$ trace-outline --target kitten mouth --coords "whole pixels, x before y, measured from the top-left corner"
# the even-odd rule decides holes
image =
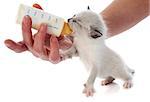
[[[79,23],[81,22],[77,22],[80,20],[76,20],[71,18],[71,19],[68,20],[68,23],[72,29],[73,27],[73,25],[76,24],[80,26],[81,27],[83,26]]]

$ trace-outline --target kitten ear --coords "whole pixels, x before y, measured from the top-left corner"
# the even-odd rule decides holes
[[[99,31],[96,27],[92,27],[91,25],[90,30],[90,37],[94,39],[96,39],[103,36],[104,35],[100,32],[102,31]]]
[[[87,10],[90,10],[90,8],[88,4]]]

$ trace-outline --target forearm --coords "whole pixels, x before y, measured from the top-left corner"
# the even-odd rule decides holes
[[[149,7],[149,0],[114,0],[108,7],[101,12],[101,14],[106,23],[106,25],[108,28],[108,36],[110,37],[118,34],[126,30],[127,30],[132,27],[136,24],[142,20],[150,14]]]

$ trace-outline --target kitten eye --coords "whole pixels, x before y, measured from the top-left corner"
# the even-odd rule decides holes
[[[91,35],[91,37],[95,39],[101,37],[101,35]]]
[[[93,27],[91,27],[91,29],[90,36],[94,39],[96,39],[103,36],[103,35],[100,31]]]
[[[100,36],[104,35],[99,31],[95,29],[94,31],[100,34]]]

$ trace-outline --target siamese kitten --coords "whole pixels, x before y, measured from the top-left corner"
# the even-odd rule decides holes
[[[66,51],[61,51],[60,53],[63,59],[69,58],[73,56],[79,56],[80,58],[83,62],[86,67],[90,72],[90,74],[87,81],[84,85],[85,89],[83,91],[86,95],[87,96],[92,96],[94,92],[94,88],[93,85],[96,78],[97,77],[105,78],[106,79],[102,81],[102,85],[106,85],[112,83],[115,78],[119,78],[125,81],[123,85],[124,88],[130,88],[132,85],[132,78],[134,71],[130,69],[129,68],[117,54],[106,46],[105,41],[107,30],[104,22],[101,16],[89,10],[85,11],[73,16],[72,18],[68,19],[69,24],[73,30],[74,31],[72,35],[73,41],[73,46],[69,49]]]

